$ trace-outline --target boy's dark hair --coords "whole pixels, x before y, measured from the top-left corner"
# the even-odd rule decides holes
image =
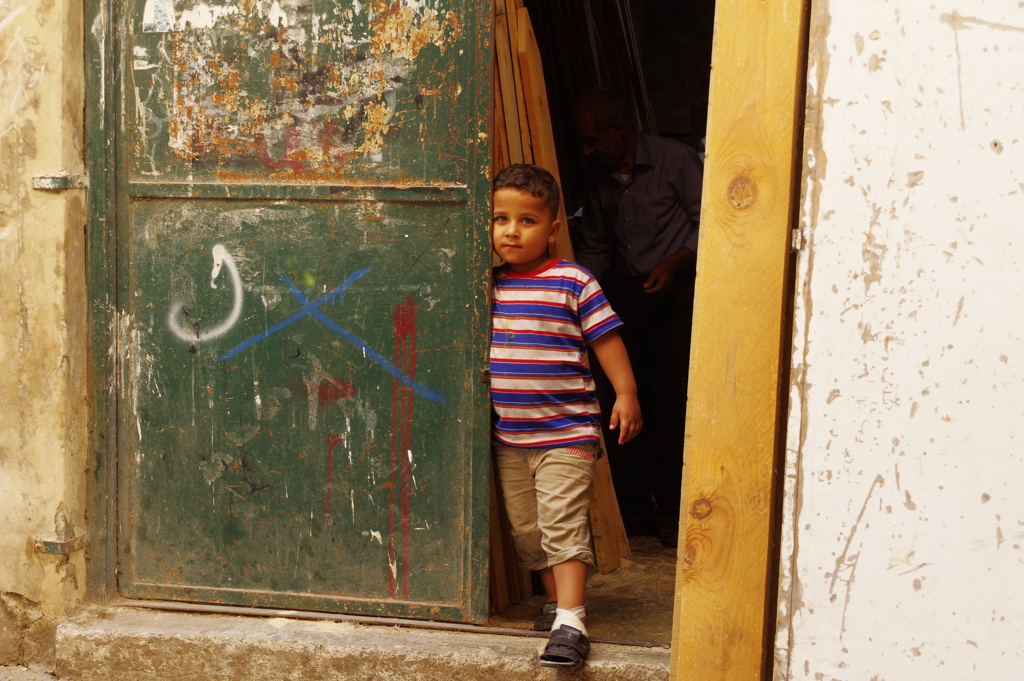
[[[498,173],[493,182],[493,191],[509,188],[529,194],[535,197],[544,199],[553,219],[557,219],[560,200],[559,187],[553,175],[548,171],[536,165],[524,164],[515,164],[507,167]]]

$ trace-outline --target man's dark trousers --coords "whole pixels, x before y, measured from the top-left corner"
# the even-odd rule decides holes
[[[605,439],[614,483],[627,535],[658,534],[676,526],[679,517],[685,414],[694,288],[694,272],[677,273],[671,288],[658,294],[645,293],[642,286],[647,276],[606,275],[601,281],[607,298],[623,322],[620,332],[627,349],[637,384],[643,420],[643,432],[631,442],[624,445],[617,444],[618,432],[606,430],[614,399],[614,392],[597,363],[592,361],[605,428]]]

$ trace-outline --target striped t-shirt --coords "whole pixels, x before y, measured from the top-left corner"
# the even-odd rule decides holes
[[[490,363],[490,387],[494,416],[492,431],[495,440],[510,446],[529,448],[547,448],[599,442],[600,414],[591,373],[584,361],[585,346],[622,323],[608,303],[598,283],[587,270],[571,262],[556,259],[537,271],[519,274],[502,267],[494,271]]]

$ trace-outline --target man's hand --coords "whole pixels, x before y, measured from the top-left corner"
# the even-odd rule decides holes
[[[674,280],[675,273],[675,269],[668,259],[666,259],[656,265],[643,284],[644,293],[653,294],[661,292],[670,288]]]
[[[676,273],[685,267],[695,265],[696,254],[688,248],[684,247],[675,253],[671,254],[655,266],[643,284],[644,293],[655,294],[668,290],[672,285]]]

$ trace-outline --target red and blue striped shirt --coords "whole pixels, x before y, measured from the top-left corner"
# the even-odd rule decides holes
[[[520,274],[501,267],[494,272],[490,361],[490,387],[494,416],[491,433],[496,440],[510,446],[529,448],[549,448],[599,442],[600,414],[591,373],[584,360],[587,344],[623,324],[608,303],[598,283],[586,269],[565,260],[554,260],[539,270]]]

